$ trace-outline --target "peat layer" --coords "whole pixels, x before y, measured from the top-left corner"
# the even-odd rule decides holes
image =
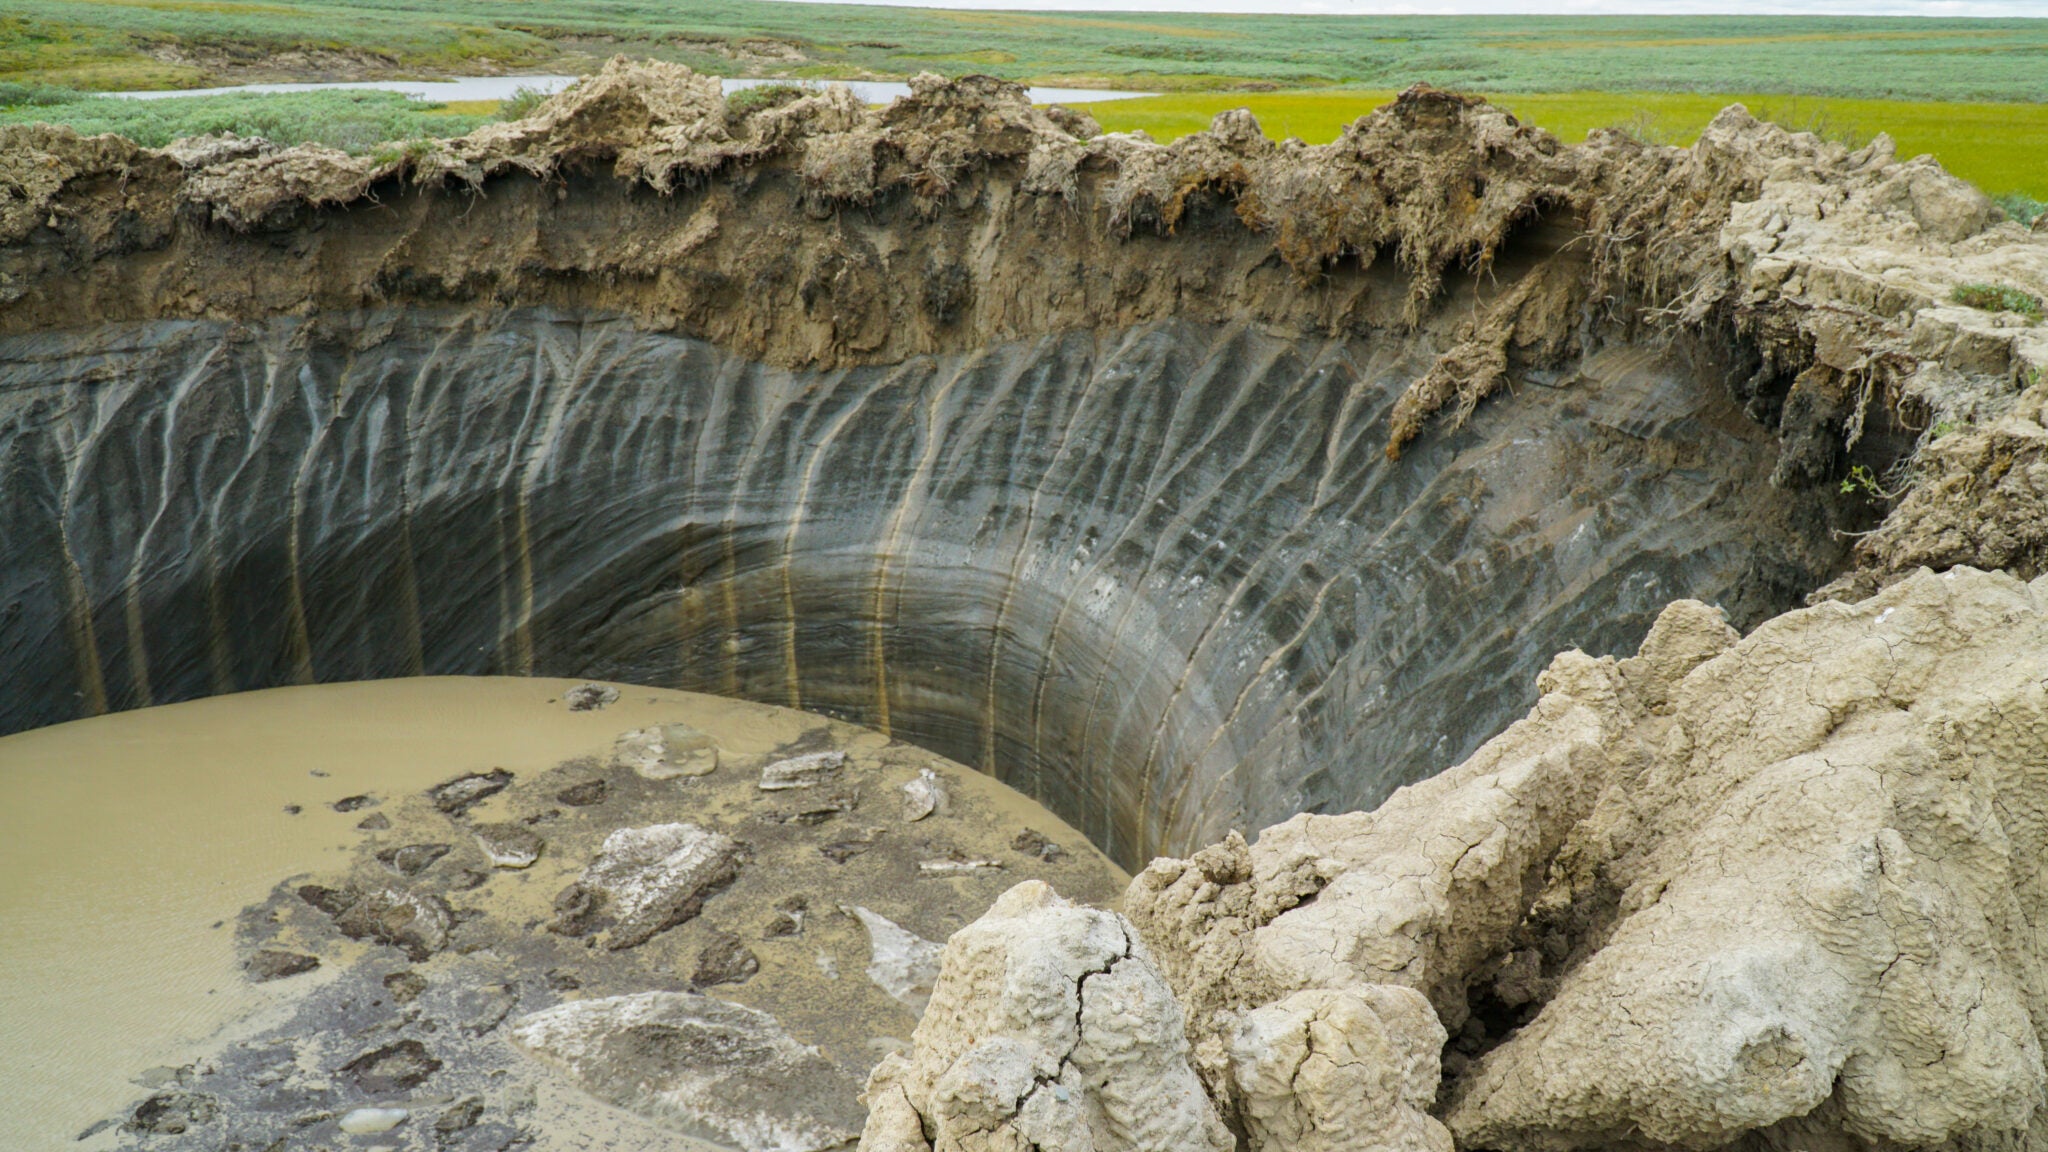
[[[1417,88],[1322,147],[1267,142],[1244,112],[1167,148],[1027,103],[1013,85],[931,79],[885,110],[833,90],[738,114],[687,69],[619,62],[523,121],[369,157],[226,138],[153,150],[43,127],[0,129],[0,731],[227,690],[424,672],[586,675],[740,696],[849,718],[992,772],[1044,802],[1126,864],[1308,811],[1362,808],[1466,755],[1532,703],[1535,673],[1560,649],[1629,653],[1669,600],[1717,602],[1745,629],[1848,569],[1847,530],[1876,524],[1888,468],[1937,426],[1997,417],[2045,345],[2017,319],[1942,305],[1950,284],[1984,278],[2039,288],[2042,246],[1929,161],[1896,162],[1885,139],[1855,153],[1726,112],[1692,150],[1651,147],[1611,133],[1572,149],[1478,101]]]

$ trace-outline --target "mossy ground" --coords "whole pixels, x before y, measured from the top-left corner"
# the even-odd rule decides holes
[[[83,134],[118,133],[147,146],[159,147],[178,138],[222,132],[263,137],[281,145],[311,142],[327,144],[355,153],[367,153],[394,142],[467,133],[496,116],[498,101],[442,104],[411,99],[399,93],[359,90],[203,96],[144,100],[80,95],[69,90],[0,84],[0,124],[46,122],[67,124]]]
[[[1546,91],[1793,92],[1842,98],[2039,101],[2048,21],[1779,17],[1392,17],[972,11],[730,0],[209,0],[9,0],[0,30],[0,78],[105,88],[114,68],[130,69],[125,87],[200,86],[204,69],[216,84],[235,71],[275,69],[277,53],[374,53],[393,70],[433,71],[569,65],[624,51],[747,76],[900,78],[928,68],[952,75],[982,71],[1015,80],[1157,90],[1399,88],[1418,80],[1461,89],[1504,92]]]

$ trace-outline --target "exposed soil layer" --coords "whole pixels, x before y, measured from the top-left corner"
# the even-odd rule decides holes
[[[928,78],[889,109],[867,110],[839,89],[735,114],[710,80],[672,66],[617,63],[523,121],[367,158],[225,138],[153,150],[36,127],[0,133],[0,454],[6,477],[0,655],[22,672],[0,696],[0,729],[258,684],[435,671],[588,674],[706,689],[845,715],[991,770],[1042,799],[1126,863],[1297,813],[1364,806],[1464,755],[1530,703],[1534,674],[1556,649],[1627,652],[1671,598],[1718,601],[1745,627],[1790,605],[1846,566],[1841,529],[1875,524],[1886,470],[1938,426],[1996,419],[2048,346],[2022,318],[1944,305],[1950,287],[1977,279],[2048,292],[2048,248],[1926,159],[1898,163],[1883,139],[1857,153],[1725,112],[1691,150],[1651,147],[1610,132],[1572,149],[1478,101],[1418,88],[1320,148],[1267,142],[1242,112],[1167,148],[1029,105],[1013,85]]]
[[[1160,323],[1113,335],[1083,333],[839,373],[772,369],[616,318],[551,311],[413,311],[255,323],[153,322],[9,341],[16,416],[0,427],[0,453],[19,498],[0,511],[10,598],[23,606],[6,633],[8,727],[270,684],[421,674],[584,674],[758,699],[854,719],[999,774],[1127,861],[1294,813],[1368,806],[1482,740],[1528,705],[1531,669],[1560,646],[1626,653],[1670,597],[1705,595],[1753,623],[1795,601],[1839,563],[1821,496],[1790,498],[1768,485],[1778,446],[1717,387],[1699,383],[1715,364],[1614,347],[1390,462],[1382,450],[1391,409],[1427,364],[1427,342],[1281,337],[1242,327]]]

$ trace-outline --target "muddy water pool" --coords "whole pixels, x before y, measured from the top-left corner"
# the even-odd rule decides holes
[[[113,1147],[113,1129],[76,1144],[77,1134],[126,1110],[224,1037],[257,1030],[287,1013],[304,980],[252,984],[242,973],[236,918],[289,877],[337,870],[362,851],[364,813],[334,808],[346,796],[408,796],[461,773],[501,767],[516,773],[539,772],[573,757],[602,755],[622,730],[682,720],[713,734],[727,750],[771,749],[821,721],[798,713],[681,692],[620,685],[621,699],[600,711],[570,712],[561,701],[575,680],[447,677],[296,687],[232,695],[88,719],[0,738],[0,1074],[0,1148]],[[953,784],[999,818],[1047,830],[1072,846],[1086,842],[1034,804],[956,765]],[[544,1131],[539,1147],[694,1147],[617,1113],[618,1129],[565,1135]],[[540,1115],[566,1090],[542,1084]]]

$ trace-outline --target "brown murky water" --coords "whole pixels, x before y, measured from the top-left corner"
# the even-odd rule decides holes
[[[815,720],[777,710],[687,693],[621,685],[622,699],[601,711],[571,713],[557,701],[575,681],[513,678],[428,678],[289,688],[221,697],[84,720],[0,739],[0,1042],[0,1148],[100,1147],[106,1138],[73,1145],[75,1134],[135,1103],[145,1069],[190,1061],[201,1042],[258,1026],[287,1004],[292,984],[252,985],[237,970],[234,917],[288,876],[338,867],[360,843],[359,813],[336,813],[330,802],[359,793],[409,794],[465,771],[501,766],[520,773],[605,750],[621,730],[680,719],[720,735],[721,743],[771,747]],[[1028,823],[1079,840],[1043,808],[965,769],[960,782]],[[548,1141],[552,1147],[598,1147],[602,1144]]]

